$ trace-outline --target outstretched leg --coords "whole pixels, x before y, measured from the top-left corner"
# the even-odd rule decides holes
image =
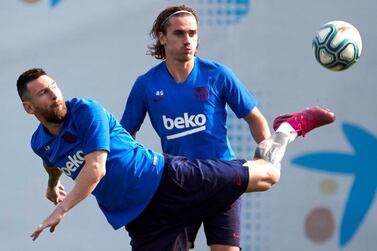
[[[276,132],[269,138],[261,142],[256,149],[254,159],[258,159],[260,158],[268,161],[274,164],[280,163],[284,155],[287,144],[293,141],[298,136],[305,136],[310,131],[318,127],[331,123],[335,120],[335,116],[333,113],[326,109],[316,106],[317,107],[308,108],[303,111],[298,113],[281,115],[274,120],[273,127]]]
[[[291,142],[298,136],[305,136],[310,131],[318,127],[335,122],[335,114],[326,109],[316,106],[317,107],[308,108],[303,111],[298,113],[281,115],[274,120],[273,127],[276,132],[269,138],[261,142],[256,149],[253,161],[247,161],[244,165],[249,167],[249,171],[250,177],[247,192],[262,191],[267,190],[280,179],[280,163],[285,153],[287,145]]]

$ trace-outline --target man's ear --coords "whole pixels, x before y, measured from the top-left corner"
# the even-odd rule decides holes
[[[158,37],[160,44],[164,46],[165,44],[165,34],[164,36],[163,32],[159,32],[158,35]]]
[[[30,114],[34,114],[34,110],[33,107],[30,102],[26,101],[21,102],[23,103],[23,107],[26,112]]]

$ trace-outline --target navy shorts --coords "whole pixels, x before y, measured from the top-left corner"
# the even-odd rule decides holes
[[[183,157],[165,156],[165,163],[164,172],[159,187],[151,201],[143,212],[134,220],[125,226],[131,238],[131,242],[132,250],[143,251],[157,250],[166,251],[172,250],[176,251],[187,250],[187,226],[194,222],[198,222],[221,212],[227,211],[230,207],[246,190],[249,180],[249,175],[248,168],[243,166],[246,160],[232,160],[228,161],[220,160],[189,160]]]
[[[198,232],[202,224],[205,234],[208,246],[215,245],[224,245],[240,247],[240,235],[241,227],[240,223],[241,209],[241,196],[233,204],[229,206],[228,210],[221,212],[215,214],[205,218],[198,222],[191,224],[187,226],[188,241],[193,244],[191,248],[194,248],[195,240]]]

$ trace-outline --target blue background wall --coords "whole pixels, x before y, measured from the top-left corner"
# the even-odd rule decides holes
[[[44,197],[47,178],[40,161],[32,152],[29,145],[30,137],[37,124],[36,120],[24,112],[16,92],[15,81],[20,73],[30,67],[43,67],[58,82],[66,97],[90,97],[98,100],[120,119],[126,98],[136,77],[159,62],[144,53],[151,42],[148,33],[157,14],[168,5],[184,3],[199,10],[201,41],[199,55],[229,65],[260,102],[260,108],[270,122],[280,113],[296,111],[308,106],[319,104],[331,108],[337,115],[337,121],[332,125],[317,131],[291,145],[283,165],[281,182],[271,191],[244,196],[242,223],[242,250],[264,251],[295,250],[374,250],[377,245],[377,206],[375,200],[377,177],[377,164],[374,157],[377,151],[376,81],[377,63],[376,1],[372,0],[316,0],[215,1],[211,0],[171,1],[164,0],[114,1],[85,0],[79,1],[18,0],[0,2],[0,83],[2,87],[0,100],[3,113],[0,126],[2,166],[0,170],[0,250],[129,250],[129,238],[124,230],[112,231],[91,196],[67,215],[52,235],[45,231],[37,242],[32,242],[29,236],[34,229],[54,208]],[[321,25],[332,20],[343,20],[352,23],[360,31],[363,41],[362,57],[358,63],[345,72],[329,72],[315,61],[311,46],[312,37]],[[232,143],[239,157],[251,157],[254,145],[244,122],[229,114],[229,131]],[[147,120],[139,134],[138,141],[155,149],[160,150],[158,138]],[[205,239],[201,233],[195,250],[206,250]],[[73,182],[63,177],[64,186],[70,190]]]

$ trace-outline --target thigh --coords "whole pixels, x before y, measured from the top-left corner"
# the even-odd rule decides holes
[[[240,230],[241,202],[241,198],[240,198],[232,204],[227,210],[217,213],[212,216],[205,219],[203,223],[208,245],[213,245],[215,244],[220,245],[235,246],[240,247]]]
[[[146,208],[138,217],[128,224],[125,227],[131,238],[132,251],[148,251],[152,250],[161,251],[183,251],[187,250],[187,238],[186,223],[184,220],[184,212],[178,209],[183,207],[180,202],[174,199],[175,198],[174,191],[170,190],[175,186],[171,184],[164,172],[161,182],[151,201]]]
[[[181,157],[167,157],[164,172],[158,189],[152,200],[142,214],[126,226],[131,238],[131,244],[134,250],[149,250],[143,247],[147,245],[150,250],[164,250],[160,247],[172,247],[178,238],[182,239],[182,232],[185,231],[187,225],[200,221],[213,214],[226,209],[244,193],[249,181],[249,174],[248,169],[243,166],[245,160],[222,161],[220,160],[195,160],[191,161]],[[165,250],[172,250],[169,248],[165,248]]]
[[[202,223],[203,222],[199,221],[197,222],[188,224],[187,226],[187,230],[188,240],[192,245],[192,249],[194,246],[195,240]]]
[[[206,235],[208,244],[225,244],[239,246],[239,239],[240,227],[239,220],[241,203],[239,197],[246,189],[249,177],[248,169],[243,166],[245,160],[234,160],[230,161],[216,160],[188,160],[184,158],[177,157],[173,157],[169,162],[168,172],[170,172],[169,176],[173,184],[180,184],[175,189],[175,193],[179,193],[177,200],[182,202],[180,203],[175,202],[175,206],[182,205],[181,211],[185,216],[187,223],[188,240],[194,245],[197,234],[201,224],[206,219],[208,221]],[[215,219],[213,215],[219,215]]]
[[[152,250],[157,251],[184,251],[188,250],[187,245],[188,240],[185,223],[173,215],[170,218],[160,214],[158,209],[154,211],[155,205],[153,202],[143,213],[134,220],[125,226],[131,238],[132,251],[148,251]]]
[[[179,212],[184,216],[182,219],[187,221],[187,224],[191,224],[194,222],[202,221],[203,219],[216,213],[228,209],[245,191],[249,182],[249,170],[244,166],[245,160],[233,160],[229,161],[219,160],[188,160],[184,158],[173,157],[164,170],[164,177],[165,183],[170,185],[163,189],[165,205],[173,203],[176,210],[180,210]]]

